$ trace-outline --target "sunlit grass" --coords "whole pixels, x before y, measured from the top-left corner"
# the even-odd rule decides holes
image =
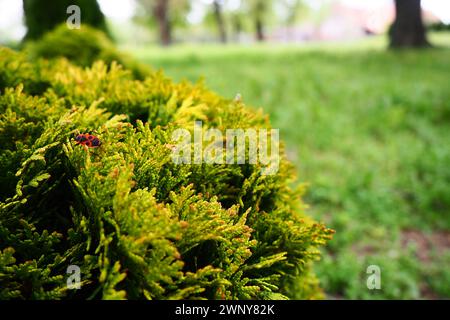
[[[299,51],[306,52],[311,51],[346,52],[370,50],[384,50],[388,44],[386,36],[380,35],[357,40],[351,40],[343,42],[321,42],[283,43],[256,43],[243,44],[229,43],[225,45],[210,43],[199,44],[193,43],[184,43],[178,44],[168,47],[162,47],[157,45],[142,47],[123,47],[122,49],[130,52],[135,56],[142,60],[150,60],[155,59],[159,61],[167,59],[172,60],[186,59],[194,56],[208,59],[212,59],[218,57],[242,55],[246,56],[251,55],[260,55],[262,50],[265,55],[274,55],[288,53],[294,51]],[[428,37],[431,43],[437,47],[445,47],[450,48],[450,33],[444,33],[430,33]]]

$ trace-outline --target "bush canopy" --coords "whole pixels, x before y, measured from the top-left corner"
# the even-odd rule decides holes
[[[273,175],[261,175],[261,164],[176,164],[171,159],[172,132],[178,128],[192,129],[194,120],[201,120],[207,128],[271,128],[267,116],[244,105],[241,101],[223,98],[205,88],[202,84],[174,83],[159,72],[149,72],[144,81],[136,80],[132,73],[116,62],[97,61],[89,67],[76,66],[64,58],[30,60],[26,54],[1,47],[0,58],[0,299],[252,299],[321,298],[322,294],[311,267],[320,254],[318,249],[331,238],[333,231],[303,214],[306,206],[301,199],[305,185],[295,186],[294,167],[286,160],[282,145],[279,171]],[[84,148],[74,143],[74,134],[91,131],[103,142],[99,148]],[[67,287],[68,269],[73,264],[81,269],[81,288],[75,291]]]

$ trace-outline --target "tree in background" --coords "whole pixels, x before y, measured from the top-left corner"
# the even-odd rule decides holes
[[[173,30],[175,26],[185,24],[187,14],[190,8],[190,0],[137,0],[143,12],[138,12],[138,19],[149,25],[156,23],[159,30],[159,42],[164,46],[170,45],[173,41]]]
[[[243,0],[246,6],[249,13],[253,20],[255,30],[255,34],[256,40],[260,42],[265,40],[265,33],[266,23],[267,17],[269,12],[272,7],[272,0]]]
[[[279,3],[283,8],[284,13],[283,16],[283,21],[286,26],[291,26],[298,22],[307,11],[308,10],[303,2],[303,0],[280,0]]]
[[[96,0],[60,0],[56,1],[52,0],[23,0],[23,6],[25,19],[25,23],[27,30],[24,40],[34,40],[40,38],[47,32],[55,28],[57,25],[66,21],[68,17],[66,10],[71,5],[76,5],[80,7],[81,11],[81,24],[87,24],[108,33],[107,30],[104,16]]]
[[[244,23],[245,17],[241,10],[236,10],[232,12],[229,12],[228,14],[233,34],[233,40],[237,42],[239,42],[241,35],[244,30]]]
[[[153,7],[153,12],[154,16],[158,23],[159,27],[160,43],[165,46],[170,45],[172,41],[172,26],[170,21],[169,10],[169,0],[155,0]]]
[[[256,33],[256,37],[257,41],[263,41],[265,40],[264,27],[264,18],[263,18],[266,8],[266,6],[265,1],[261,0],[257,1],[255,1],[254,12],[255,25]]]
[[[223,43],[227,43],[227,35],[225,23],[223,13],[223,8],[224,0],[213,0],[213,4],[212,2],[214,14],[218,29],[220,37],[220,41]]]
[[[306,18],[309,11],[308,7],[305,4],[303,0],[279,0],[275,3],[279,6],[278,12],[279,10],[279,21],[286,29],[286,36],[287,40],[291,40],[293,31],[291,27],[295,26],[296,24],[304,18]]]
[[[394,48],[407,47],[424,47],[429,45],[429,44],[426,38],[425,29],[422,21],[421,10],[421,0],[395,0],[396,16],[390,32],[390,46]]]

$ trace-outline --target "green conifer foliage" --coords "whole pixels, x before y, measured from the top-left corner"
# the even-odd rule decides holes
[[[159,73],[150,73],[144,81],[136,80],[130,72],[115,62],[109,64],[99,61],[87,68],[76,66],[64,59],[28,60],[24,54],[1,48],[0,56],[0,299],[250,299],[321,298],[321,291],[310,266],[319,256],[318,248],[331,238],[332,231],[306,216],[301,198],[304,187],[292,188],[294,171],[283,152],[279,170],[275,175],[261,176],[259,164],[223,165],[204,164],[176,165],[171,158],[171,133],[180,126],[192,130],[192,121],[201,120],[209,128],[270,128],[267,117],[240,102],[225,99],[207,90],[202,84],[174,83]],[[101,147],[88,149],[74,144],[74,133],[92,131],[103,141]],[[66,286],[68,265],[78,265],[81,270],[81,289],[72,291]]]
[[[131,70],[134,77],[141,80],[150,74],[150,68],[135,61],[127,55],[120,52],[115,48],[112,42],[105,33],[86,24],[82,24],[80,29],[70,29],[64,24],[58,24],[55,28],[46,33],[43,37],[36,41],[30,41],[26,43],[25,48],[32,59],[41,58],[51,59],[59,57],[64,57],[71,61],[71,63],[81,66],[91,66],[96,60],[103,60],[109,65],[113,60]]]

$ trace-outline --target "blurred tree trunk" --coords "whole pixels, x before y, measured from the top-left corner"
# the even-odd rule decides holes
[[[220,40],[223,44],[227,42],[227,35],[223,16],[222,7],[222,0],[215,0],[213,1],[214,13],[215,17],[220,36]]]
[[[165,46],[171,45],[172,41],[172,36],[170,19],[169,14],[169,0],[156,0],[154,8],[154,15],[158,23],[159,27],[160,39],[160,43]]]
[[[255,19],[254,24],[255,22],[256,40],[260,42],[261,42],[265,40],[264,27],[264,18],[266,7],[266,3],[264,2],[268,0],[257,0],[255,6]]]
[[[56,1],[52,0],[23,0],[24,18],[27,29],[27,32],[24,40],[35,40],[41,37],[47,32],[53,29],[59,24],[66,22],[69,16],[66,11],[70,5],[76,5],[80,7],[81,13],[81,25],[86,24],[99,29],[105,32],[109,35],[107,30],[104,16],[96,0],[60,0]]]
[[[421,10],[421,0],[395,0],[396,16],[390,34],[390,45],[392,48],[411,47],[421,47],[430,46],[426,38],[425,29],[422,21]]]
[[[255,24],[256,32],[256,40],[260,42],[264,41],[265,39],[263,23],[261,19],[260,18],[256,18]]]
[[[240,40],[240,36],[242,32],[242,24],[241,17],[239,13],[237,13],[232,16],[232,26],[234,35],[234,39],[233,40],[237,42]]]

